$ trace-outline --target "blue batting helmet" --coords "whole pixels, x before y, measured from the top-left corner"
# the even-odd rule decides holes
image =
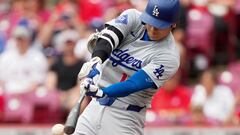
[[[149,0],[144,12],[142,13],[140,17],[143,22],[145,23],[153,26],[160,29],[168,28],[172,25],[171,24],[176,22],[178,15],[180,5],[179,4],[179,0]]]

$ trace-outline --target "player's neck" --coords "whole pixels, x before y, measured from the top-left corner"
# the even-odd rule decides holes
[[[147,35],[147,30],[145,30],[142,38],[140,39],[144,41],[154,41],[152,40],[151,40],[148,34]]]
[[[165,39],[165,38],[169,36],[170,33],[165,36],[162,38],[158,40],[152,40],[149,36],[147,30],[145,30],[142,38],[141,39],[141,40],[146,41],[161,41]]]

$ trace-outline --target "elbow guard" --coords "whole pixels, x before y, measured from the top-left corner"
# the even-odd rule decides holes
[[[98,31],[94,33],[89,36],[87,45],[89,52],[93,53],[93,48],[99,44],[99,39],[103,39],[106,40],[111,47],[112,49],[111,51],[118,46],[121,42],[123,38],[123,34],[118,29],[113,26],[108,25],[107,27],[100,32],[98,32]]]

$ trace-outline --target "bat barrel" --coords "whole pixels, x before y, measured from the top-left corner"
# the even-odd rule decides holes
[[[82,91],[82,95],[81,93],[78,103],[76,103],[74,107],[71,110],[69,114],[65,123],[64,132],[64,133],[68,134],[72,134],[75,130],[78,118],[79,117],[81,104],[85,96],[85,91]]]
[[[72,134],[74,131],[77,123],[78,115],[79,117],[80,107],[80,103],[77,103],[72,109],[69,114],[65,123],[64,132],[67,134]]]

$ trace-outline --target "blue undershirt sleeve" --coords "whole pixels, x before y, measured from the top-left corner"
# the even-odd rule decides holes
[[[127,96],[132,93],[136,92],[149,88],[157,88],[157,87],[153,81],[151,79],[145,72],[144,70],[139,70],[128,79],[125,81],[114,84],[109,86],[102,89],[104,94],[105,94],[109,97],[123,97]]]

